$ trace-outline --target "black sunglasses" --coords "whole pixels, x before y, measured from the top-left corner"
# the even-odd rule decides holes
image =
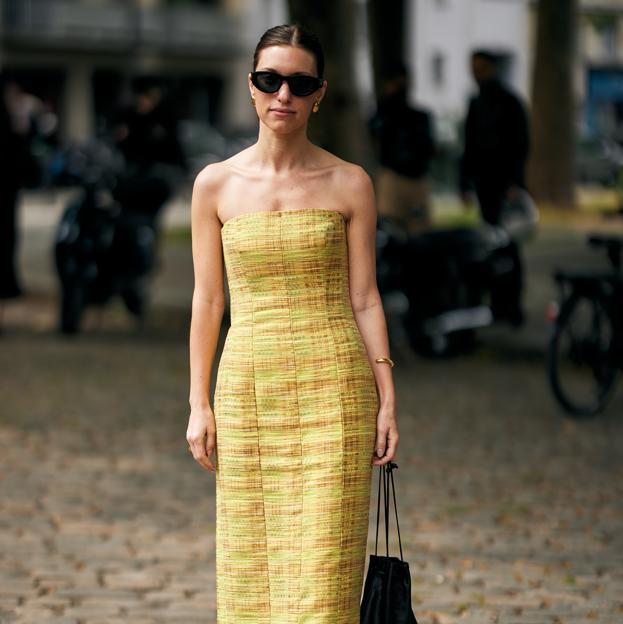
[[[256,88],[265,93],[276,93],[281,87],[284,81],[287,82],[290,91],[292,95],[300,97],[309,96],[320,88],[323,84],[324,80],[321,78],[305,75],[296,75],[284,76],[272,71],[255,71],[251,73],[251,81]]]

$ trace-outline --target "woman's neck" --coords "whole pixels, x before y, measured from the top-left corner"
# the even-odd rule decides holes
[[[278,134],[261,124],[256,148],[260,166],[276,174],[287,173],[293,170],[305,167],[308,163],[313,146],[307,137],[305,128],[288,134]]]

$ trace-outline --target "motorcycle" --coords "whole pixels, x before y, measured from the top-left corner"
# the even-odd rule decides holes
[[[501,321],[516,322],[492,305],[492,291],[503,289],[515,270],[512,246],[533,236],[538,220],[538,214],[527,193],[519,198],[523,205],[510,204],[503,209],[500,225],[481,224],[475,227],[438,228],[410,236],[390,221],[379,216],[377,224],[377,279],[380,293],[387,308],[398,312],[404,333],[413,349],[420,354],[436,356],[470,350],[475,346],[476,331]]]
[[[96,142],[75,149],[68,159],[67,169],[80,184],[81,189],[78,197],[68,205],[61,218],[57,228],[54,245],[54,257],[61,290],[59,328],[63,334],[75,334],[79,332],[84,311],[89,305],[103,306],[119,295],[129,312],[139,320],[143,318],[146,307],[149,282],[156,266],[158,230],[157,225],[157,209],[169,196],[169,185],[155,176],[148,199],[151,203],[149,211],[127,202],[145,199],[144,191],[146,176],[137,176],[135,171],[128,171],[118,153],[104,143]]]

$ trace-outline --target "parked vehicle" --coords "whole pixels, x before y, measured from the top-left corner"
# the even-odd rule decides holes
[[[401,302],[401,314],[402,322],[412,348],[421,354],[442,355],[471,348],[475,345],[476,330],[511,319],[502,318],[490,305],[491,290],[501,285],[513,270],[512,257],[508,252],[510,241],[529,237],[534,231],[537,221],[536,209],[532,203],[521,219],[514,211],[505,222],[505,227],[483,223],[477,227],[441,228],[410,236],[387,220],[379,217],[377,232],[377,279],[381,295],[385,301]]]
[[[169,188],[167,181],[156,177],[154,183],[144,172],[134,178],[126,173],[122,177],[123,165],[115,151],[104,144],[98,142],[83,146],[69,159],[73,164],[71,170],[81,183],[81,191],[77,199],[68,205],[58,225],[54,245],[55,262],[61,288],[60,329],[65,335],[79,332],[84,309],[90,305],[104,305],[117,295],[122,298],[129,312],[141,319],[145,311],[149,282],[156,264],[158,231],[157,226],[158,207],[168,198]],[[127,205],[127,200],[141,200],[149,202],[144,206]],[[136,194],[131,192],[135,178],[138,185]]]
[[[554,276],[560,290],[560,305],[554,307],[551,317],[553,324],[548,350],[547,365],[548,378],[555,397],[568,415],[579,418],[594,416],[605,408],[615,388],[617,379],[623,366],[623,279],[621,259],[623,247],[623,238],[593,235],[588,238],[589,246],[606,250],[612,270],[603,272],[577,272],[557,271]]]

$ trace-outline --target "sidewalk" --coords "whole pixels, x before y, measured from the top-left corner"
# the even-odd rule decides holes
[[[89,317],[84,335],[69,341],[55,334],[55,281],[50,265],[50,239],[62,201],[24,209],[23,273],[30,295],[7,311],[7,329],[0,343],[0,623],[41,624],[213,624],[215,620],[215,519],[214,478],[191,460],[186,443],[188,376],[187,332],[193,273],[187,239],[167,238],[163,270],[157,280],[153,310],[146,327],[137,332],[120,306]],[[544,303],[555,294],[550,276],[552,266],[599,261],[583,247],[584,233],[556,225],[546,227],[527,249],[529,327],[519,332],[501,327],[482,333],[480,349],[471,356],[448,360],[423,360],[397,348],[395,375],[400,437],[396,483],[404,553],[411,566],[414,608],[419,624],[620,624],[623,620],[623,395],[621,386],[608,412],[593,421],[578,423],[563,419],[546,385],[543,357],[547,328],[542,315]],[[374,474],[368,553],[373,552],[376,483]],[[174,222],[180,226],[187,222],[181,205]]]

